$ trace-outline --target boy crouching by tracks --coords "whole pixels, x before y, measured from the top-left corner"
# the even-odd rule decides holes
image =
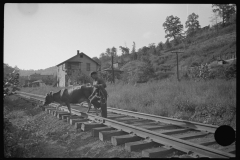
[[[92,94],[89,97],[90,102],[94,105],[94,103],[97,107],[97,103],[98,105],[100,100],[101,115],[102,117],[107,118],[107,91],[105,90],[106,86],[106,84],[103,79],[99,78],[97,72],[96,73],[95,71],[90,73],[90,76],[93,80],[93,85],[94,89]]]

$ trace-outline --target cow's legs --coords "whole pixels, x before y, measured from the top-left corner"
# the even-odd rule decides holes
[[[69,103],[66,104],[67,106],[71,117],[71,107]]]
[[[62,106],[62,104],[60,104],[56,107],[56,111],[58,111],[58,108]]]
[[[80,105],[80,107],[82,107],[84,102],[81,102]]]
[[[89,114],[90,108],[91,110],[91,105],[90,100],[87,100],[88,106],[87,114],[88,112]]]
[[[95,107],[94,106],[97,117],[98,115],[99,110]]]

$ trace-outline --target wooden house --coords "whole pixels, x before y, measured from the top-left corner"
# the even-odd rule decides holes
[[[77,82],[73,82],[73,81],[71,78],[72,75],[77,74],[81,74],[85,76],[89,77],[89,74],[93,71],[98,71],[100,67],[100,65],[95,61],[91,58],[85,54],[81,52],[80,54],[78,49],[76,55],[57,65],[57,86],[60,87],[66,87],[71,85]]]

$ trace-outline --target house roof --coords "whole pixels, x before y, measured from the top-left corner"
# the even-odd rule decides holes
[[[98,65],[100,65],[100,64],[91,58],[87,55],[82,52],[80,53],[84,55],[85,55],[85,56],[94,62]],[[78,56],[78,54],[68,59],[63,62],[59,63],[61,64],[55,65],[58,66],[64,63],[77,56]]]

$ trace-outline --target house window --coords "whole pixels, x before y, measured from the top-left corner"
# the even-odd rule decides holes
[[[71,67],[70,63],[68,63],[67,68],[70,69],[71,69]]]
[[[90,63],[86,63],[87,65],[87,69],[86,67],[87,71],[90,71]]]

